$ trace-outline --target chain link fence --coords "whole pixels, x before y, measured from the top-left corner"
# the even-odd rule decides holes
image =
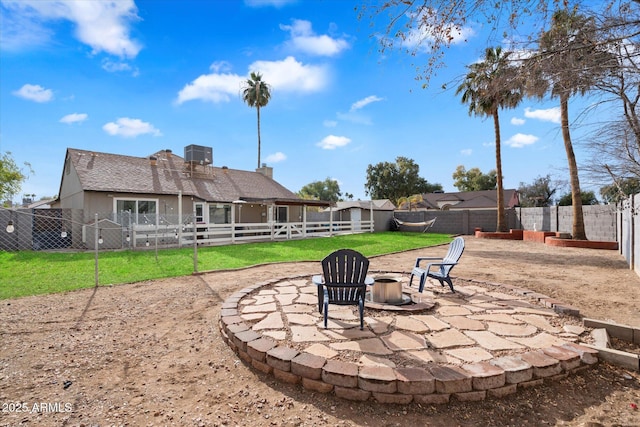
[[[127,211],[116,213],[98,213],[86,215],[83,210],[75,209],[10,209],[0,208],[0,250],[10,251],[25,250],[46,251],[127,250],[139,250],[158,248],[182,247],[193,243],[193,215],[181,215],[137,214]]]

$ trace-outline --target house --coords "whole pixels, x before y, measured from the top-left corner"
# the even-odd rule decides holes
[[[273,169],[264,165],[255,172],[212,166],[213,149],[190,144],[184,150],[184,158],[166,148],[147,157],[139,157],[67,148],[57,199],[50,203],[50,209],[0,210],[0,220],[12,225],[11,239],[0,242],[0,250],[96,249],[127,249],[208,244],[228,244],[250,241],[282,240],[341,234],[374,230],[373,220],[337,222],[327,216],[316,221],[308,220],[308,214],[331,205],[329,201],[302,199],[273,179]]]
[[[421,201],[411,203],[411,210],[466,210],[489,209],[497,209],[497,190],[485,190],[481,191],[457,192],[446,193],[444,192],[424,193]],[[504,200],[504,205],[506,209],[512,208],[519,205],[518,190],[510,189],[503,190]],[[408,210],[408,202],[399,207],[404,210]]]
[[[185,157],[178,156],[168,149],[159,151],[147,157],[138,157],[67,148],[58,199],[53,203],[54,208],[83,209],[85,225],[108,218],[125,227],[131,227],[134,233],[144,226],[157,228],[164,224],[178,230],[177,226],[192,223],[194,217],[199,231],[211,232],[197,238],[209,238],[217,233],[235,236],[236,224],[243,224],[243,229],[258,228],[268,223],[272,228],[262,227],[262,231],[253,233],[273,238],[274,234],[273,225],[303,222],[306,218],[306,206],[328,207],[331,202],[302,199],[273,179],[273,169],[264,165],[255,172],[212,166],[212,148],[190,145],[185,148]]]

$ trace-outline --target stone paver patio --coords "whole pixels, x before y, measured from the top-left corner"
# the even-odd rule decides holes
[[[323,327],[322,315],[318,311],[317,289],[309,277],[286,278],[254,285],[235,293],[224,303],[221,311],[220,326],[226,341],[242,360],[284,382],[299,383],[306,389],[327,393],[332,392],[340,397],[353,400],[373,399],[385,403],[445,403],[453,396],[460,400],[480,400],[514,393],[520,388],[535,386],[549,380],[561,378],[597,363],[597,351],[579,344],[582,335],[588,335],[576,317],[564,314],[578,314],[575,308],[539,294],[522,289],[495,284],[456,280],[456,295],[432,282],[421,295],[406,287],[407,277],[397,276],[403,283],[403,290],[416,304],[397,306],[369,303],[365,309],[365,328],[361,331],[356,307],[330,305],[328,328]]]

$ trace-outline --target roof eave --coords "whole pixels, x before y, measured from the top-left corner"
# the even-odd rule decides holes
[[[276,204],[289,205],[304,206],[302,205],[311,206],[322,206],[327,207],[332,205],[332,202],[319,200],[301,199],[275,198],[262,198],[240,197],[240,200],[247,202],[259,203],[266,204]]]

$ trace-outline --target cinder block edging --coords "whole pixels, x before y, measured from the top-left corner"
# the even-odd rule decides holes
[[[609,336],[617,338],[624,341],[640,345],[640,327],[635,328],[630,326],[618,324],[613,322],[602,321],[594,319],[584,318],[583,323],[586,327],[597,328],[604,328]],[[613,364],[629,369],[640,372],[640,355],[610,348],[595,346],[588,346],[597,350],[599,358]]]

